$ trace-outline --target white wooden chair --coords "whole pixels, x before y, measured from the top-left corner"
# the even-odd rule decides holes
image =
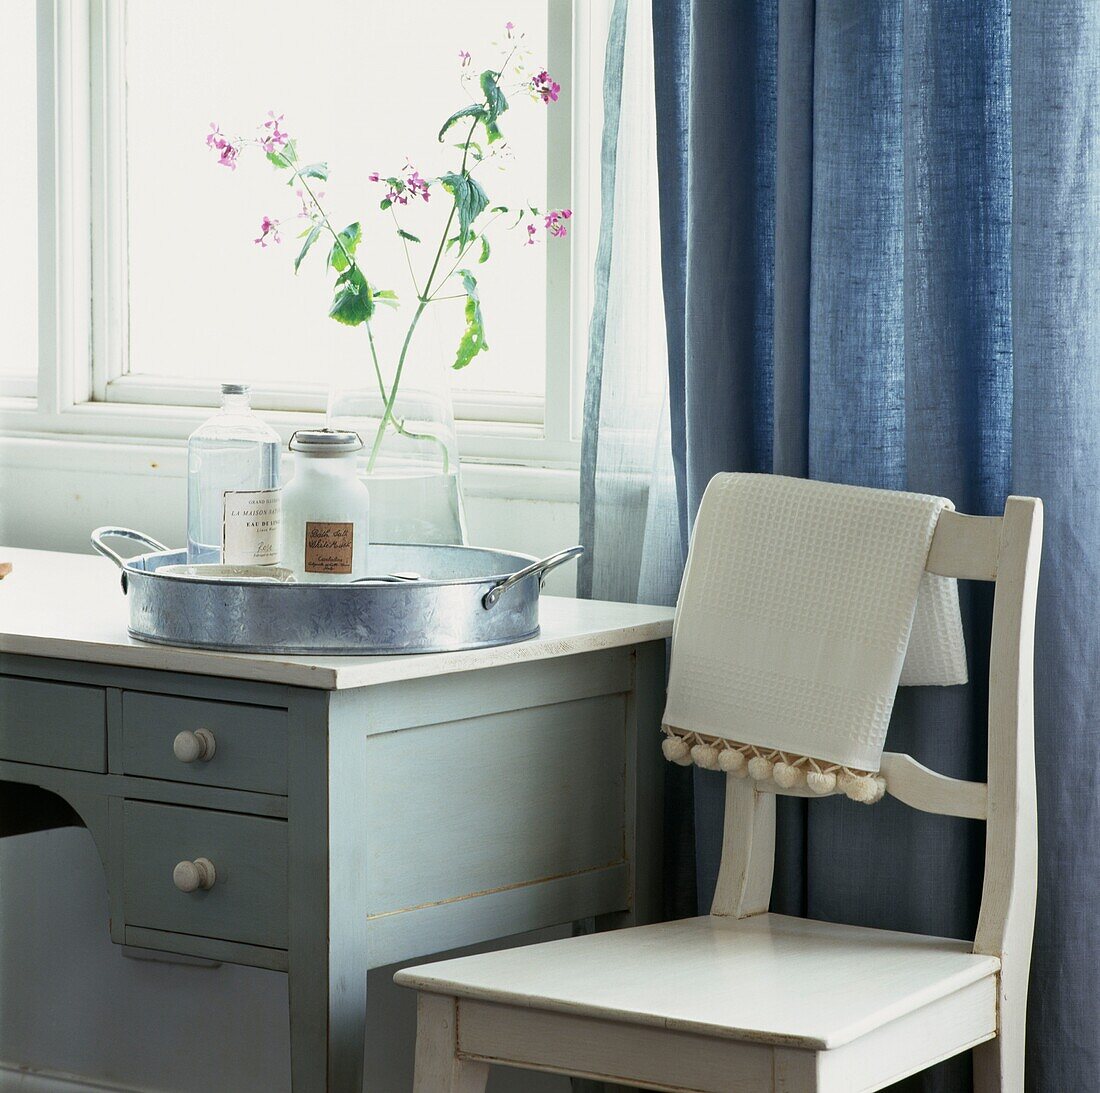
[[[405,969],[395,980],[420,991],[415,1093],[482,1093],[492,1063],[599,1079],[657,1090],[709,1093],[853,1093],[876,1090],[969,1048],[975,1049],[975,1089],[1022,1092],[1026,1002],[1036,886],[1036,815],[1032,708],[1034,615],[1042,531],[1042,505],[1038,499],[1010,497],[1002,519],[941,513],[927,562],[929,572],[996,583],[990,666],[987,783],[962,782],[932,772],[907,755],[885,753],[882,766],[889,794],[923,811],[986,820],[987,834],[983,897],[975,940],[971,943],[798,919],[767,913],[773,870],[775,793],[789,791],[727,775],[724,844],[716,892],[710,916],[580,937]]]

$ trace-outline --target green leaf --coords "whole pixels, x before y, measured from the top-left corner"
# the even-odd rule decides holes
[[[446,245],[446,250],[449,251],[453,248],[458,246],[459,240],[459,236],[455,235],[448,239]]]
[[[464,269],[459,271],[467,297],[465,305],[465,313],[466,327],[457,349],[456,358],[452,367],[456,370],[460,370],[468,365],[477,354],[488,349],[486,341],[476,279],[469,270]]]
[[[486,263],[490,255],[490,245],[488,239],[485,235],[482,235],[480,239],[481,243],[481,254],[478,260],[480,264]]]
[[[493,207],[489,212],[502,214],[510,211],[508,207],[502,205],[498,205]]]
[[[464,118],[472,118],[476,121],[484,120],[486,113],[485,104],[472,104],[457,111],[449,117],[440,130],[438,136],[439,142],[443,141],[446,133],[451,127]]]
[[[329,312],[330,317],[344,325],[357,326],[369,320],[374,313],[374,300],[373,293],[364,276],[356,265],[342,273],[336,282],[336,293]]]
[[[276,168],[283,169],[290,168],[297,162],[296,141],[291,138],[279,151],[275,151],[266,153],[266,157]]]
[[[328,178],[328,164],[323,162],[313,163],[299,169],[298,174],[304,178],[315,178],[325,182]]]
[[[312,229],[308,231],[304,244],[294,263],[294,272],[297,273],[301,263],[319,236],[321,231],[321,225],[314,225]]]
[[[380,209],[384,211],[390,208],[393,203],[391,199],[385,197],[380,203]]]
[[[396,309],[399,305],[398,297],[395,291],[391,290],[378,290],[372,287],[372,293],[373,299],[376,304],[381,304]]]
[[[338,233],[339,239],[343,246],[338,243],[334,243],[329,256],[329,266],[338,272],[346,270],[349,265],[345,253],[353,257],[361,240],[361,228],[359,222],[353,222]]]
[[[416,243],[420,243],[422,239],[404,230],[399,228],[398,233],[399,237],[408,241]]]
[[[500,71],[486,70],[480,74],[480,84],[482,91],[485,96],[488,116],[494,120],[507,110],[509,105],[499,85]]]
[[[490,70],[486,70],[481,73],[480,80],[481,89],[486,99],[486,110],[484,122],[489,144],[501,138],[502,134],[497,124],[499,117],[508,110],[508,102],[499,85],[500,73]]]
[[[442,176],[440,180],[444,187],[453,195],[459,220],[459,246],[463,248],[472,236],[471,227],[474,221],[488,206],[489,200],[485,192],[478,182],[467,175],[451,173]]]

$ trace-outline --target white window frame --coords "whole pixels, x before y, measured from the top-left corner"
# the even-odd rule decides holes
[[[37,377],[0,380],[0,432],[35,436],[77,435],[107,440],[181,442],[208,414],[217,397],[210,383],[127,374],[125,151],[122,30],[125,0],[90,0],[86,5],[60,0],[36,0],[38,24],[39,335]],[[547,304],[556,321],[546,323],[546,398],[498,393],[455,393],[456,422],[463,461],[571,468],[578,464],[592,266],[598,223],[589,223],[598,208],[599,125],[602,114],[602,50],[610,1],[547,0],[550,30],[548,69],[569,74],[556,110],[549,113],[548,207],[577,206],[593,211],[574,220],[570,234],[547,251]],[[285,437],[324,412],[325,390],[321,385],[253,385],[253,403]]]

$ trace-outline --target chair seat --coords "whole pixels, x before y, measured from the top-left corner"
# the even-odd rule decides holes
[[[763,913],[743,920],[710,916],[566,939],[404,969],[395,978],[399,984],[424,991],[699,1033],[726,1038],[822,1050],[847,1044],[883,1025],[999,972],[998,958],[972,953],[968,942],[813,921]],[[995,1027],[995,1013],[990,1012],[990,1033]]]

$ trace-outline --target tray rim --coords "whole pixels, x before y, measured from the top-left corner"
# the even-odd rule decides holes
[[[164,558],[186,553],[186,548],[150,552],[125,559],[123,573],[165,581],[207,586],[214,585],[241,588],[256,588],[306,589],[315,592],[319,589],[369,591],[376,593],[382,590],[415,587],[432,588],[495,583],[507,578],[520,569],[539,560],[534,556],[520,552],[473,546],[466,544],[394,543],[378,542],[369,545],[383,547],[406,547],[477,553],[493,553],[522,563],[512,570],[471,577],[422,579],[414,582],[386,582],[368,583],[362,580],[358,583],[258,581],[254,579],[208,578],[168,574],[139,567],[133,564],[153,558]]]

